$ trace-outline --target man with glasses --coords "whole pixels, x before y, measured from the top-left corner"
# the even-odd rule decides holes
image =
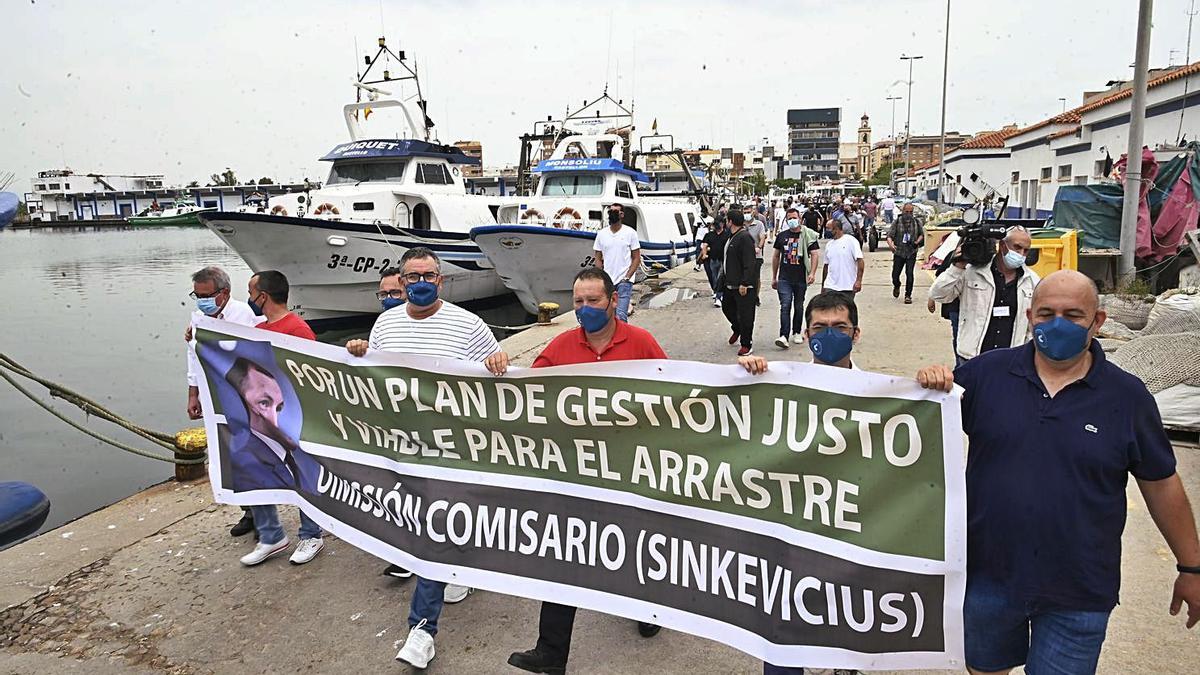
[[[438,297],[443,282],[438,255],[426,247],[414,247],[402,256],[399,269],[391,268],[383,271],[378,296],[385,310],[377,319],[367,340],[356,339],[347,342],[347,349],[353,356],[363,356],[371,349],[480,362],[494,375],[505,374],[510,359],[480,317]],[[419,577],[412,598],[409,618],[410,632],[396,659],[424,669],[435,656],[434,640],[443,603],[455,603],[464,600],[471,589]],[[400,577],[412,575],[401,567],[390,568],[384,573]],[[402,290],[403,298],[396,296]]]
[[[627,322],[632,294],[633,279],[641,263],[640,243],[635,228],[624,228],[623,206],[617,202],[609,206],[607,213],[609,227],[598,231],[594,245],[596,266],[606,271],[615,283],[618,296],[618,300],[615,312],[618,319]]]
[[[248,303],[231,298],[231,286],[229,276],[221,267],[207,266],[192,274],[193,291],[188,295],[195,301],[196,309],[192,314],[192,320],[185,332],[187,363],[188,398],[186,411],[189,418],[193,420],[201,419],[203,415],[199,394],[198,379],[203,371],[196,356],[193,335],[193,322],[203,316],[210,316],[241,325],[254,327],[265,319],[253,311]],[[254,520],[248,507],[243,507],[243,517],[229,530],[232,536],[239,537],[254,531]]]

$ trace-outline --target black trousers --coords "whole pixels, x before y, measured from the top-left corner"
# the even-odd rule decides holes
[[[756,288],[749,288],[745,296],[740,295],[738,288],[734,287],[725,290],[722,302],[723,313],[730,323],[732,332],[740,334],[741,346],[748,348],[752,347],[758,292]]]
[[[539,635],[536,646],[538,650],[563,663],[567,662],[571,643],[574,619],[577,611],[575,607],[544,601],[541,605],[539,623]]]
[[[916,260],[916,255],[906,258],[898,256],[893,256],[892,275],[893,288],[898,288],[900,285],[900,276],[902,268],[905,273],[905,297],[909,299],[912,295],[914,280],[914,268]]]

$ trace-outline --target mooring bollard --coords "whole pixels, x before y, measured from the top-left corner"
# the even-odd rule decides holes
[[[540,325],[548,325],[559,308],[559,304],[552,302],[543,302],[538,305],[538,316],[537,323]]]
[[[190,428],[178,432],[174,438],[175,450],[174,455],[176,459],[185,460],[199,459],[206,456],[207,448],[207,440],[205,428]],[[179,481],[189,481],[198,480],[205,477],[206,473],[205,463],[199,462],[192,464],[175,464],[175,478]]]

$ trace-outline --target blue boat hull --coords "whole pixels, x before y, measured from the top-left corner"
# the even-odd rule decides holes
[[[36,532],[46,520],[50,510],[50,502],[43,492],[31,484],[17,481],[0,482],[0,548],[20,540]]]

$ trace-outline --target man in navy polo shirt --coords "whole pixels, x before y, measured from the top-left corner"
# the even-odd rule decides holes
[[[1094,674],[1109,617],[1119,598],[1121,538],[1126,516],[1126,487],[1129,473],[1135,477],[1151,515],[1176,557],[1178,572],[1169,609],[1174,616],[1186,602],[1188,629],[1200,621],[1200,545],[1194,520],[1155,401],[1141,381],[1107,361],[1094,337],[1106,319],[1091,280],[1076,271],[1057,271],[1038,284],[1027,314],[1035,340],[1019,347],[989,351],[951,371],[943,365],[920,369],[918,379],[924,387],[949,391],[955,381],[964,387],[963,425],[970,442],[967,468],[968,574],[964,613],[966,660],[971,673],[1004,673],[1024,663],[1028,673]]]

